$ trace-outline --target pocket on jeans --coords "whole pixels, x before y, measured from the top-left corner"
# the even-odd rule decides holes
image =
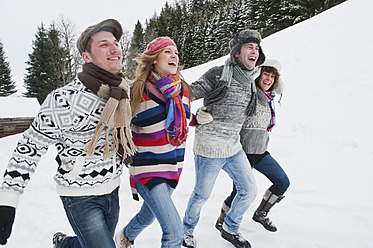
[[[118,201],[119,199],[119,187],[113,191],[112,194]]]
[[[63,202],[65,202],[69,207],[73,207],[81,204],[86,203],[90,201],[95,199],[97,197],[95,196],[84,196],[72,197],[70,196],[68,197],[64,196],[66,197],[61,197]]]

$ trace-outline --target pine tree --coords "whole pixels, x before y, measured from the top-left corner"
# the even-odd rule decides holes
[[[204,63],[227,54],[229,51],[229,41],[237,32],[248,28],[258,30],[263,39],[264,38],[274,33],[311,17],[346,0],[237,0],[176,0],[174,5],[165,4],[159,16],[155,15],[147,22],[144,34],[144,42],[146,44],[156,37],[167,35],[174,39],[178,46],[182,64],[187,68]]]
[[[196,65],[198,61],[196,59],[197,56],[194,41],[195,41],[196,27],[194,26],[189,26],[185,33],[185,37],[182,50],[184,55],[180,56],[180,62],[183,66],[186,69],[192,67]]]
[[[27,72],[24,81],[26,92],[23,96],[30,97],[36,97],[41,104],[48,94],[53,90],[63,85],[62,75],[64,72],[60,65],[65,58],[64,50],[60,46],[58,32],[53,24],[49,30],[45,29],[42,23],[38,29],[33,42],[33,50],[31,54],[29,54],[29,60],[25,63],[29,66],[26,68]]]
[[[8,96],[16,92],[17,92],[15,82],[11,80],[11,71],[10,66],[8,61],[6,61],[7,58],[3,49],[3,45],[0,41],[0,96]]]
[[[216,51],[216,57],[214,58],[218,58],[223,56],[229,53],[229,42],[231,38],[231,36],[229,28],[229,21],[228,17],[229,15],[228,8],[223,7],[219,7],[219,11],[217,16],[218,24],[215,35],[216,39],[216,43],[215,47]]]
[[[125,68],[126,76],[130,78],[134,78],[137,65],[136,61],[133,60],[140,55],[145,49],[146,48],[144,44],[144,35],[142,26],[140,22],[138,21],[135,26],[135,30],[134,30],[129,51],[129,54],[126,59],[125,64]]]
[[[69,50],[68,50],[61,46],[60,37],[60,33],[54,24],[52,24],[48,32],[48,38],[51,43],[52,47],[53,64],[53,69],[55,77],[57,87],[60,87],[72,81],[73,77],[74,77],[72,69],[72,58],[70,54]]]

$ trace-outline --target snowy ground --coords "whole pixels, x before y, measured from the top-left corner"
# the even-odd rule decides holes
[[[373,88],[372,79],[373,60],[368,57],[373,55],[373,33],[371,32],[373,1],[367,0],[350,0],[340,5],[304,22],[264,39],[262,46],[267,57],[279,59],[283,65],[282,75],[286,87],[281,106],[277,106],[278,123],[272,134],[269,150],[287,172],[291,183],[285,199],[272,210],[270,215],[280,230],[272,234],[250,219],[261,198],[262,194],[271,184],[262,175],[255,171],[259,191],[259,195],[245,216],[241,229],[242,234],[249,240],[254,248],[348,248],[352,247],[367,248],[373,247],[373,195],[370,190],[373,186],[372,178],[373,174],[373,136],[372,126],[373,106],[370,94]],[[21,199],[11,237],[6,247],[12,248],[27,247],[51,247],[51,238],[57,230],[72,234],[71,230],[55,190],[55,185],[52,178],[56,168],[54,158],[56,149],[52,148],[42,160],[38,169]],[[198,248],[227,248],[232,246],[220,237],[214,226],[222,202],[231,189],[232,183],[223,171],[219,176],[211,197],[202,210],[202,215],[195,232]],[[192,150],[194,132],[192,128],[188,143],[185,166],[179,186],[174,194],[174,201],[183,217],[187,202],[194,186],[194,170]],[[132,201],[128,183],[128,175],[124,173],[120,192],[121,202],[121,215],[118,229],[124,226],[140,208],[141,202]],[[157,221],[140,235],[136,241],[136,248],[160,247],[161,231]],[[0,139],[0,173],[2,174],[13,149],[20,135]],[[211,66],[223,64],[225,57],[204,65],[184,71],[184,75],[188,82],[195,80]],[[194,107],[195,111],[200,103],[196,102]]]

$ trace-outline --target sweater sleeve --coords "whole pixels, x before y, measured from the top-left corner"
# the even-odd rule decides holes
[[[41,157],[47,152],[49,146],[57,143],[61,134],[61,130],[60,125],[62,121],[67,124],[69,122],[70,118],[69,112],[70,106],[66,101],[66,99],[59,98],[57,93],[50,93],[47,97],[30,127],[24,132],[22,137],[18,142],[16,147],[10,159],[6,170],[4,174],[2,184],[0,188],[0,205],[12,206],[16,208],[18,205],[20,195],[23,193],[31,178],[36,169]]]
[[[191,84],[191,87],[193,91],[194,97],[195,95],[195,100],[203,98],[205,98],[217,87],[217,83],[221,75],[223,68],[223,66],[218,66],[210,69],[204,74],[196,81]]]

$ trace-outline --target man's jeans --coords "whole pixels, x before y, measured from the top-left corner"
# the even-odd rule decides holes
[[[180,216],[172,200],[171,196],[174,189],[166,183],[162,183],[155,186],[150,190],[145,186],[140,183],[136,183],[136,188],[138,192],[144,200],[144,202],[140,210],[127,225],[124,230],[124,234],[129,240],[133,240],[148,226],[157,218],[158,221],[162,229],[162,248],[170,248],[181,247],[183,236],[183,230]],[[149,247],[156,247],[156,245],[149,244]]]
[[[234,234],[237,234],[244,214],[254,200],[257,194],[257,186],[250,166],[245,154],[242,149],[238,153],[231,157],[225,158],[211,158],[195,155],[195,166],[196,180],[194,189],[188,203],[183,222],[184,226],[184,233],[188,234],[192,234],[199,220],[202,207],[210,196],[215,182],[219,172],[222,169],[229,175],[237,189],[237,194],[232,203],[231,210],[227,213],[223,227],[227,231]]]
[[[115,248],[115,244],[113,239],[117,222],[118,222],[119,212],[119,207],[118,188],[112,192],[112,193],[100,196],[81,196],[75,197],[65,196],[61,196],[65,211],[71,226],[77,236],[65,238],[61,244],[61,248],[69,247],[70,248]]]

